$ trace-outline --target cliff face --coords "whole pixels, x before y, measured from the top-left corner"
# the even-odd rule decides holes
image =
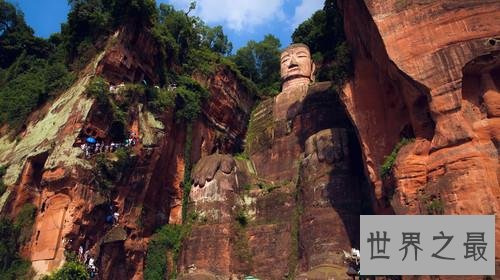
[[[210,90],[210,96],[203,107],[201,116],[191,124],[190,130],[185,123],[176,123],[171,109],[160,115],[154,115],[141,103],[135,104],[129,109],[128,129],[139,135],[140,141],[132,150],[131,165],[122,173],[109,193],[102,193],[96,186],[95,156],[87,159],[77,143],[82,134],[105,138],[110,128],[110,112],[105,111],[96,101],[84,93],[92,76],[101,75],[111,84],[147,82],[154,85],[158,80],[155,61],[157,51],[151,35],[143,30],[125,27],[115,33],[108,41],[106,48],[84,71],[76,83],[49,106],[45,114],[38,112],[41,118],[29,123],[19,142],[3,136],[0,151],[1,163],[9,167],[3,181],[11,187],[1,198],[2,212],[14,217],[24,203],[33,203],[38,209],[31,239],[22,249],[24,256],[31,261],[38,274],[45,274],[61,266],[66,258],[65,251],[77,252],[80,245],[96,260],[102,279],[142,279],[143,267],[149,238],[158,227],[166,223],[182,223],[181,207],[182,189],[186,159],[194,163],[203,155],[211,154],[216,151],[229,152],[240,150],[254,98],[239,81],[234,73],[225,66],[218,66],[214,74],[198,79]],[[105,218],[110,213],[109,204],[113,204],[120,216],[118,225],[112,226],[106,223]],[[185,153],[187,142],[192,148]]]
[[[121,83],[140,82],[144,80],[150,83],[157,84],[159,80],[157,69],[158,52],[155,41],[150,33],[145,31],[140,27],[128,25],[117,31],[120,35],[111,40],[104,58],[97,68],[97,73],[103,75],[110,84],[117,85]]]
[[[500,5],[497,1],[368,1],[341,1],[347,38],[353,50],[355,65],[354,79],[344,89],[343,99],[358,131],[365,162],[365,166],[375,190],[378,212],[386,210],[398,214],[498,214],[499,201],[499,133],[497,108],[499,103],[500,68],[498,36]],[[393,171],[393,177],[382,180],[379,171],[383,159],[403,136],[417,139],[399,152]],[[497,236],[500,229],[497,217]],[[500,245],[497,240],[496,250]]]

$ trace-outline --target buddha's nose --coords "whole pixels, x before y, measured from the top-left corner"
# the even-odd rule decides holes
[[[293,55],[289,63],[288,68],[292,68],[298,66],[298,64],[295,57]]]

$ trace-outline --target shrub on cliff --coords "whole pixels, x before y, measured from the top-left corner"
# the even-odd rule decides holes
[[[175,95],[174,91],[170,91],[164,88],[158,88],[160,89],[155,89],[148,91],[148,105],[151,109],[153,112],[160,113],[162,112],[168,108],[172,108],[174,104]]]
[[[445,210],[445,206],[444,202],[440,199],[430,199],[432,200],[428,202],[426,206],[426,210],[428,215],[443,215]]]
[[[178,122],[183,121],[187,122],[191,122],[195,120],[201,112],[202,102],[208,98],[209,94],[208,90],[202,86],[197,82],[188,76],[180,76],[178,81],[179,85],[175,91],[176,93],[176,117]]]
[[[36,213],[37,208],[33,204],[27,203],[21,209],[16,217],[14,222],[14,226],[18,234],[18,238],[17,242],[22,245],[28,242],[31,237],[32,233],[32,228],[34,224]]]
[[[22,259],[17,252],[20,246],[27,242],[31,236],[36,210],[35,206],[31,204],[25,204],[22,208],[14,221],[4,218],[0,219],[0,279],[31,279],[33,275],[32,274],[31,264],[29,262]]]
[[[29,280],[34,279],[35,274],[36,274],[32,267],[30,262],[26,260],[20,259],[15,259],[11,264],[9,268],[5,271],[0,271],[0,279],[5,280]]]
[[[0,267],[2,272],[6,272],[14,260],[17,256],[17,232],[14,227],[12,223],[9,219],[0,219]]]
[[[240,226],[245,227],[248,223],[248,217],[244,209],[240,209],[237,213],[235,219],[239,224]]]
[[[171,276],[175,275],[175,268],[168,268],[166,267],[167,261],[167,250],[173,254],[174,261],[174,265],[181,248],[183,238],[185,237],[189,230],[187,225],[176,225],[168,224],[165,225],[153,235],[149,242],[146,257],[146,263],[144,271],[144,279],[165,279],[168,271],[170,277]]]
[[[118,148],[114,154],[115,158],[111,159],[104,154],[97,154],[95,161],[94,176],[97,186],[98,190],[102,193],[107,194],[113,189],[116,183],[120,181],[123,176],[134,163],[134,161],[131,155],[129,150],[124,148]]]
[[[41,280],[85,280],[90,279],[90,276],[86,269],[84,265],[78,262],[72,261],[67,261],[63,266],[63,267],[53,273],[49,276],[44,276]]]
[[[109,86],[107,82],[100,76],[95,76],[90,82],[86,89],[87,95],[95,98],[98,104],[103,111],[108,111],[112,113],[112,118],[108,132],[111,138],[115,141],[122,141],[125,137],[125,128],[127,123],[128,113],[128,102],[125,102],[125,106],[118,106],[116,101],[113,99],[109,93]]]
[[[407,144],[413,142],[414,140],[415,139],[410,139],[404,138],[398,143],[397,143],[393,150],[385,159],[381,167],[380,172],[382,178],[384,178],[390,175],[392,171],[392,168],[396,159],[398,153],[401,148]]]
[[[102,77],[98,76],[92,79],[86,89],[86,93],[87,95],[95,98],[99,105],[108,105],[109,103],[108,94],[108,84]]]

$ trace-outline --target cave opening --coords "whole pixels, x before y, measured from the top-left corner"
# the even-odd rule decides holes
[[[404,125],[400,132],[400,139],[411,139],[415,138],[415,135],[414,130],[411,124],[407,124],[405,125]]]
[[[44,152],[33,156],[28,159],[24,172],[22,179],[21,185],[30,189],[39,190],[41,182],[44,169],[45,163],[48,157],[48,152]]]

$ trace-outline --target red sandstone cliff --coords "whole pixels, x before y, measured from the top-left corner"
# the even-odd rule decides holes
[[[499,128],[498,113],[500,77],[500,45],[498,41],[500,21],[500,2],[494,1],[368,1],[341,1],[344,17],[346,34],[353,51],[355,67],[354,77],[345,88],[342,97],[358,132],[367,171],[373,186],[379,212],[387,210],[399,214],[428,214],[433,203],[444,206],[444,214],[498,214],[500,198],[499,177]],[[384,158],[402,137],[415,137],[415,141],[402,149],[399,154],[393,172],[393,177],[383,184],[379,171]],[[496,251],[500,248],[500,243],[497,238]],[[500,230],[497,216],[497,237]],[[500,263],[497,257],[497,272]]]
[[[76,252],[79,246],[87,247],[96,260],[101,279],[142,279],[142,275],[148,239],[157,227],[166,223],[181,223],[182,182],[185,170],[185,149],[188,140],[186,135],[187,127],[185,123],[176,123],[173,110],[169,110],[160,115],[154,115],[142,104],[133,104],[127,126],[141,138],[140,144],[133,149],[132,165],[121,174],[112,191],[106,197],[96,189],[93,159],[86,159],[76,142],[81,132],[103,138],[110,127],[109,114],[84,93],[91,77],[99,75],[105,78],[110,84],[146,82],[155,85],[158,81],[155,62],[157,52],[153,38],[146,30],[124,27],[115,33],[108,41],[105,51],[93,60],[75,84],[52,104],[43,118],[29,123],[22,139],[18,143],[5,137],[1,139],[0,159],[3,164],[8,163],[9,167],[4,180],[10,187],[1,200],[2,212],[13,216],[24,203],[33,203],[38,210],[31,240],[23,250],[25,257],[31,261],[38,274],[45,274],[61,266],[65,259],[64,250]],[[199,79],[210,90],[210,97],[204,105],[202,114],[192,125],[192,142],[188,157],[194,163],[203,155],[207,155],[216,151],[233,152],[240,149],[254,98],[242,84],[231,70],[221,64],[213,74]],[[115,205],[120,216],[119,225],[112,227],[104,223],[104,218],[110,210],[106,208],[110,201]]]

